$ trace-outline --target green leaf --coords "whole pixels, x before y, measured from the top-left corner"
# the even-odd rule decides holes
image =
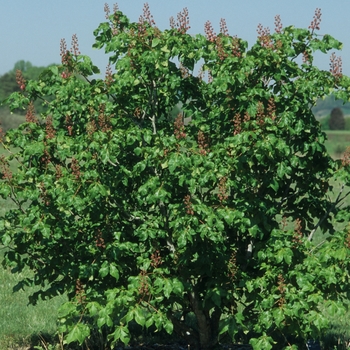
[[[154,47],[158,46],[158,44],[162,41],[158,38],[154,38],[152,41],[152,48],[156,48]]]
[[[103,278],[107,276],[109,274],[110,270],[110,266],[108,261],[104,261],[99,270],[99,275]]]
[[[109,274],[114,277],[118,282],[119,279],[119,271],[117,267],[114,263],[110,263],[109,270]]]
[[[171,335],[173,332],[173,328],[174,330],[173,324],[170,320],[166,319],[164,324],[164,328],[167,333]]]
[[[137,324],[138,323],[141,327],[145,326],[146,321],[145,316],[143,311],[140,307],[136,307],[133,311],[134,314],[134,318]]]
[[[138,156],[140,156],[140,155],[142,151],[143,150],[139,147],[137,147],[134,149],[134,153]]]
[[[165,297],[168,298],[169,298],[173,290],[173,286],[170,280],[168,279],[164,279],[163,289]]]
[[[4,246],[8,246],[12,240],[11,235],[7,233],[6,233],[2,235],[2,243]]]
[[[76,305],[71,302],[66,302],[59,307],[58,312],[58,318],[66,318],[67,316],[75,314],[76,310]]]
[[[130,336],[129,331],[127,327],[121,325],[121,326],[116,327],[116,328],[113,334],[114,340],[114,342],[121,341],[126,345],[130,342]]]
[[[67,335],[65,338],[65,344],[69,344],[73,342],[78,342],[80,346],[81,345],[82,345],[86,338],[89,337],[90,333],[90,329],[88,325],[81,323],[77,323],[73,328]]]

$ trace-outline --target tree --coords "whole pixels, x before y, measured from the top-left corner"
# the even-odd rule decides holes
[[[77,341],[82,344],[90,338],[93,327],[106,336],[106,343],[129,342],[131,337],[128,325],[133,321],[143,327],[177,333],[184,338],[190,333],[191,348],[212,349],[224,334],[235,340],[242,331],[255,349],[291,348],[295,339],[317,338],[329,325],[324,312],[340,315],[349,296],[350,235],[346,228],[349,217],[348,207],[341,209],[338,204],[346,197],[343,189],[333,201],[331,180],[336,178],[349,186],[349,153],[340,161],[333,161],[324,147],[325,136],[310,110],[315,101],[333,91],[337,98],[348,99],[349,78],[339,73],[340,61],[333,57],[330,73],[313,66],[313,52],[340,49],[341,44],[329,35],[317,36],[320,17],[318,9],[309,30],[282,26],[277,16],[275,34],[259,25],[257,42],[249,49],[245,41],[229,35],[222,19],[220,34],[215,34],[209,21],[205,26],[206,35],[190,35],[187,9],[178,14],[178,24],[171,20],[171,29],[160,31],[146,5],[138,23],[133,23],[118,9],[112,15],[106,6],[108,21],[96,28],[94,48],[105,49],[110,61],[104,80],[90,77],[99,70],[88,57],[80,54],[76,37],[72,41],[72,49],[68,50],[64,39],[61,44],[62,65],[49,67],[38,81],[28,81],[23,91],[13,94],[6,102],[13,108],[27,106],[26,123],[8,133],[2,144],[13,154],[7,158],[1,158],[3,181],[0,191],[2,198],[11,198],[18,207],[6,212],[0,223],[3,244],[8,248],[4,262],[19,272],[28,266],[35,274],[20,281],[17,289],[33,284],[39,287],[31,301],[67,292],[69,300],[60,310],[61,327],[66,343]],[[44,123],[38,123],[33,110],[33,99],[52,95]],[[331,234],[316,245],[315,231],[321,229]],[[18,160],[18,171],[11,173],[8,162]],[[182,108],[175,120],[170,116],[176,105]],[[197,320],[190,327],[187,317]]]
[[[332,109],[329,121],[329,126],[330,130],[344,130],[345,128],[345,121],[343,112],[341,108],[337,107]]]
[[[21,91],[20,86],[17,81],[18,81],[18,77],[16,77],[16,72],[21,71],[24,81],[29,80],[35,80],[39,79],[40,74],[48,67],[41,67],[33,66],[31,62],[22,60],[16,62],[13,69],[0,77],[0,107],[2,101],[7,98],[8,98],[11,93]],[[38,98],[35,102],[36,113],[39,113],[43,112],[45,108],[43,105],[43,101]],[[17,113],[23,113],[23,110],[16,110]]]

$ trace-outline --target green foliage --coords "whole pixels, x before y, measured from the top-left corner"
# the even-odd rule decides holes
[[[335,108],[333,108],[330,115],[329,124],[329,129],[332,130],[344,130],[345,128],[345,121],[343,112],[341,108],[337,107]]]
[[[176,333],[185,338],[190,333],[191,348],[212,349],[221,336],[228,335],[234,340],[240,330],[246,334],[255,349],[283,348],[297,339],[315,338],[328,327],[328,320],[320,310],[320,304],[333,316],[345,308],[343,301],[349,297],[350,238],[347,229],[334,231],[332,221],[349,222],[349,207],[338,208],[342,193],[332,203],[330,179],[335,178],[349,186],[349,157],[337,163],[326,152],[324,135],[310,108],[316,100],[334,91],[336,98],[348,98],[350,78],[320,70],[312,64],[313,52],[339,49],[341,44],[326,34],[321,38],[309,30],[287,27],[271,35],[263,31],[250,50],[246,42],[224,33],[216,35],[207,27],[207,36],[186,33],[186,12],[177,27],[162,31],[155,27],[146,10],[139,23],[133,23],[119,10],[96,29],[94,47],[106,50],[115,73],[108,68],[105,79],[88,78],[98,70],[87,56],[68,51],[62,53],[62,65],[49,67],[37,81],[29,81],[22,92],[13,94],[6,102],[13,109],[28,106],[27,122],[8,132],[3,142],[5,148],[16,151],[1,159],[2,183],[0,195],[14,201],[16,208],[6,212],[0,222],[1,242],[8,247],[4,264],[12,264],[19,273],[28,266],[35,274],[20,280],[16,290],[33,284],[42,287],[29,298],[31,302],[66,292],[69,300],[60,310],[61,330],[65,335],[65,343],[84,343],[96,327],[110,346],[118,342],[126,344],[131,340],[130,324]],[[48,96],[52,99],[41,123],[35,118],[32,102]],[[331,232],[329,238],[315,246],[312,239],[317,228]],[[14,159],[18,161],[18,170],[12,174],[7,163]],[[186,321],[188,315],[194,315],[196,322],[191,328]],[[304,54],[308,59],[299,65],[295,59]],[[174,120],[174,106],[181,106],[181,112]],[[198,77],[194,71],[203,63]]]

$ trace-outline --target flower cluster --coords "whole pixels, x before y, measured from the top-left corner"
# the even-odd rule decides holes
[[[187,7],[185,7],[181,13],[180,11],[177,15],[177,22],[175,22],[174,16],[170,17],[170,27],[173,29],[177,28],[178,32],[182,34],[184,34],[190,29],[189,14]]]
[[[61,39],[60,44],[60,51],[61,61],[63,65],[67,66],[70,64],[71,60],[68,49],[67,48],[66,40],[65,39]]]
[[[258,34],[258,38],[261,46],[267,48],[272,48],[274,47],[273,43],[271,39],[270,30],[268,27],[265,28],[259,23],[257,30]]]
[[[78,42],[78,39],[76,34],[74,34],[72,35],[72,39],[71,46],[72,44],[71,51],[75,56],[81,55],[80,54],[79,46]]]
[[[209,68],[208,73],[208,83],[211,83],[213,80],[213,76],[211,71]]]
[[[180,112],[175,120],[174,125],[174,132],[175,136],[177,139],[181,139],[186,137],[186,133],[183,131],[185,130],[184,125],[183,117],[181,113]]]
[[[141,270],[140,275],[140,285],[138,289],[139,294],[143,296],[149,294],[149,281],[148,283],[149,278],[147,273],[145,270]]]
[[[342,162],[342,166],[349,166],[350,164],[350,146],[348,147],[347,147],[342,157],[341,162]]]
[[[61,39],[60,44],[60,52],[61,60],[62,64],[65,68],[61,75],[63,79],[67,79],[71,74],[72,62],[72,58],[70,53],[67,49],[67,45],[65,39]]]
[[[139,18],[138,27],[138,32],[140,36],[144,35],[146,30],[146,24],[147,24],[152,27],[153,26],[155,26],[155,22],[153,16],[150,11],[148,3],[145,3],[143,9],[143,16],[142,14]]]
[[[310,64],[310,56],[308,52],[306,51],[304,51],[302,55],[302,62],[305,64]]]
[[[225,19],[221,18],[220,23],[220,31],[221,35],[218,36],[215,32],[210,21],[207,21],[205,24],[204,30],[207,38],[210,42],[215,43],[218,54],[220,60],[223,60],[229,56],[226,50],[225,51],[225,46],[223,40],[224,37],[229,37],[229,33]],[[241,57],[240,46],[240,40],[236,37],[231,37],[232,41],[232,52],[233,56],[237,57]]]
[[[86,297],[85,296],[85,292],[83,284],[79,278],[76,281],[75,291],[77,300],[79,304],[81,304],[85,301]]]
[[[189,69],[186,67],[180,62],[179,68],[181,73],[182,78],[185,79],[189,77],[190,76]]]
[[[51,156],[48,150],[45,147],[43,155],[41,158],[41,163],[45,166],[43,167],[47,167],[47,166],[51,161]],[[45,145],[46,147],[46,144]]]
[[[72,118],[70,115],[67,115],[65,118],[65,124],[66,124],[69,136],[72,136],[73,127]]]
[[[274,21],[275,27],[275,32],[277,33],[281,33],[283,26],[281,22],[281,20],[280,15],[276,15],[275,18],[275,23]]]
[[[235,114],[234,117],[232,121],[234,125],[234,135],[237,135],[241,133],[242,129],[242,124],[247,122],[251,119],[249,114],[246,111],[242,119],[241,113],[239,113],[239,112]]]
[[[119,11],[118,5],[116,4],[113,5],[113,10],[114,16],[113,18],[114,22],[111,22],[112,30],[112,34],[115,35],[118,33],[118,28],[117,30],[116,24],[119,24],[119,19],[118,14],[115,13],[118,11]],[[108,4],[106,2],[104,6],[105,17],[108,21],[110,18],[110,8]]]
[[[102,231],[99,229],[96,234],[95,237],[95,241],[96,247],[100,248],[105,249],[106,247],[105,241],[102,234]]]
[[[50,204],[50,200],[47,191],[43,182],[42,182],[39,184],[40,198],[46,206],[49,206]]]
[[[221,18],[220,21],[220,33],[224,35],[224,36],[228,36],[229,35],[228,28],[226,22],[227,21],[223,18]]]
[[[312,33],[315,30],[320,30],[321,16],[321,10],[320,8],[316,8],[314,16],[312,21],[309,27],[307,28],[311,29]]]
[[[216,33],[215,33],[210,21],[209,20],[205,22],[205,26],[204,29],[207,39],[211,42],[215,42],[217,36]]]
[[[12,171],[11,171],[8,163],[6,160],[4,155],[1,155],[0,158],[0,170],[2,174],[2,178],[5,180],[11,180],[13,176]]]
[[[55,165],[56,179],[57,180],[58,180],[63,177],[62,169],[61,165],[57,164]]]
[[[72,173],[77,180],[79,179],[81,175],[80,168],[80,167],[76,158],[73,157],[71,163],[71,167]]]
[[[276,116],[276,107],[275,102],[273,97],[270,97],[267,104],[267,105],[266,109],[264,105],[260,100],[257,104],[257,106],[256,119],[257,123],[260,127],[264,125],[265,119],[266,118],[270,118],[271,120],[275,120]]]
[[[184,202],[186,210],[186,213],[189,215],[194,215],[194,212],[193,207],[191,201],[191,197],[190,195],[186,195],[184,198]]]
[[[241,57],[242,53],[241,54],[240,43],[240,39],[236,36],[232,38],[233,42],[232,43],[232,52],[233,56],[237,57]]]
[[[36,118],[35,112],[34,105],[32,101],[28,104],[28,107],[26,113],[26,117],[25,115],[26,122],[31,123],[38,123],[37,116]]]
[[[330,58],[330,71],[332,75],[336,78],[341,78],[342,76],[342,58],[335,55],[333,52]]]
[[[159,249],[158,251],[157,249],[153,254],[152,252],[151,259],[151,266],[155,268],[159,267],[162,263],[162,259],[160,253]]]
[[[105,3],[104,6],[105,17],[108,21],[110,14],[110,8],[108,3]]]
[[[17,69],[16,72],[16,81],[21,91],[25,90],[26,84],[26,82],[23,76],[22,71]]]
[[[209,145],[208,140],[204,133],[200,130],[199,130],[198,134],[197,141],[199,148],[199,152],[201,155],[205,155],[209,152],[209,148],[208,150]]]
[[[293,241],[294,247],[296,247],[302,244],[303,233],[302,232],[302,224],[300,219],[296,219],[294,232],[293,235]]]
[[[149,4],[147,2],[144,4],[143,11],[143,17],[142,15],[143,20],[147,22],[150,26],[154,26],[155,24],[155,22],[153,16],[150,11]]]
[[[264,124],[265,112],[264,104],[260,101],[257,104],[257,108],[256,119],[259,126],[262,126]]]
[[[276,106],[275,101],[273,97],[270,97],[268,101],[267,110],[266,108],[267,114],[267,116],[273,120],[275,120],[276,116]]]
[[[218,193],[218,198],[220,202],[221,203],[227,200],[229,196],[227,186],[227,178],[225,175],[223,178],[222,176],[219,182]]]
[[[105,81],[106,86],[109,87],[113,84],[114,80],[112,71],[111,66],[109,63],[106,68]]]
[[[98,123],[99,127],[102,132],[108,132],[112,130],[112,127],[110,121],[110,116],[106,115],[105,112],[105,104],[101,104],[99,107]]]
[[[223,42],[221,37],[216,37],[215,41],[216,45],[216,51],[217,49],[219,59],[222,61],[228,57],[228,53],[225,50]]]
[[[201,82],[204,78],[204,72],[203,65],[201,65],[198,72],[198,77],[200,81],[201,79]]]
[[[46,139],[51,139],[55,137],[56,132],[53,126],[53,121],[52,116],[48,116],[46,119],[45,123],[46,127]]]

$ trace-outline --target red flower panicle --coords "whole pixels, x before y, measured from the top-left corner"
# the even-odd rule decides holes
[[[341,78],[342,76],[342,59],[340,56],[338,57],[334,54],[336,53],[332,53],[330,60],[330,71],[332,75],[336,78]]]
[[[183,131],[185,130],[184,125],[183,116],[180,112],[175,120],[174,125],[174,133],[176,138],[178,139],[182,139],[186,137],[186,133]]]
[[[316,8],[314,16],[312,21],[309,27],[313,33],[316,30],[320,30],[321,16],[321,10],[320,8]]]
[[[16,70],[16,81],[21,91],[25,90],[26,86],[26,82],[24,78],[21,70]]]

